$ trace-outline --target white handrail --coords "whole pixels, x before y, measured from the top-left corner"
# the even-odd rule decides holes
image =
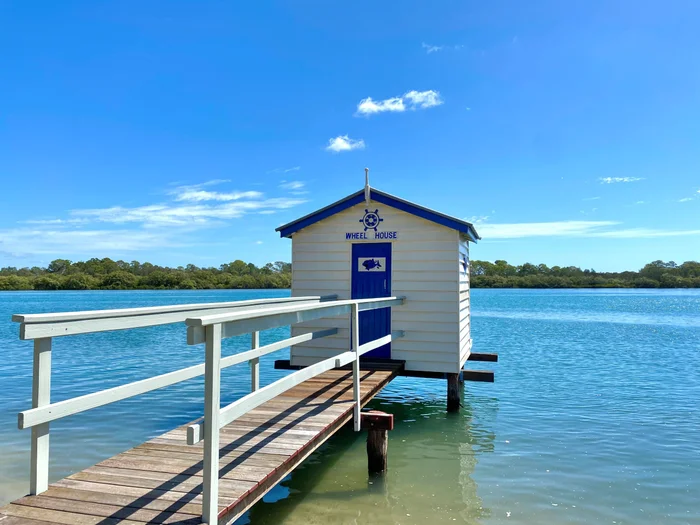
[[[108,389],[23,411],[18,414],[18,428],[23,429],[32,427],[142,394],[188,380],[204,374],[205,364],[200,364],[168,373]],[[232,355],[221,359],[221,369],[256,359],[262,356],[296,344],[337,334],[337,328],[332,328],[288,338],[268,345]]]
[[[107,390],[52,404],[50,398],[52,337],[163,325],[181,322],[195,313],[204,314],[223,313],[238,309],[252,310],[282,304],[312,304],[335,299],[336,295],[260,299],[245,301],[162,306],[155,307],[41,314],[17,314],[12,316],[12,320],[20,323],[20,338],[24,340],[34,340],[34,358],[32,392],[32,408],[17,415],[19,428],[31,428],[31,445],[30,494],[38,494],[47,490],[49,474],[49,422],[53,420],[140,394],[200,375],[206,371],[206,366],[193,367]],[[256,350],[259,356],[311,338],[330,336],[332,331],[321,331],[314,334],[304,334],[301,339],[292,338],[285,342],[279,342]],[[237,363],[235,355],[223,360],[226,367]]]
[[[281,379],[243,397],[222,408],[218,418],[219,428],[222,428],[251,410],[274,398],[297,385],[326,371],[344,366],[356,360],[356,353],[352,351],[346,351],[332,357],[288,375]],[[202,419],[189,425],[187,429],[187,445],[193,445],[203,440],[205,423]],[[392,341],[392,335],[388,335],[360,346],[357,355],[361,356]]]
[[[390,297],[386,298],[330,301],[326,303],[276,307],[263,310],[245,310],[227,314],[207,316],[186,319],[187,328],[187,341],[189,345],[205,343],[205,327],[214,324],[222,324],[222,338],[228,338],[249,333],[327,317],[336,317],[349,314],[354,304],[358,305],[359,311],[363,311],[402,305],[405,297]]]
[[[245,320],[260,318],[270,318],[290,312],[301,312],[312,311],[335,308],[339,306],[351,306],[356,303],[359,306],[361,311],[387,307],[392,306],[391,302],[398,301],[402,304],[405,297],[387,297],[383,298],[354,299],[348,300],[336,300],[327,305],[323,304],[321,305],[317,304],[282,306],[259,311],[245,310],[222,314],[206,315],[199,317],[189,318],[184,321],[187,326],[205,326],[215,324],[222,324]]]
[[[12,321],[20,323],[20,339],[25,340],[119,330],[163,325],[182,322],[196,314],[222,314],[236,310],[262,308],[277,304],[288,305],[315,304],[336,299],[337,295],[313,296],[274,298],[217,303],[206,303],[111,310],[104,310],[42,314],[16,314],[12,316]]]
[[[63,312],[36,314],[12,314],[12,321],[26,323],[40,323],[66,321],[87,320],[106,318],[128,317],[164,313],[179,312],[248,306],[262,303],[271,304],[278,302],[301,302],[314,299],[319,300],[330,300],[337,297],[336,294],[321,296],[283,297],[237,301],[205,303],[192,303],[188,304],[130,308]]]

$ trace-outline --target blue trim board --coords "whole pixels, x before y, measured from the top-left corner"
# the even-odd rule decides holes
[[[471,223],[457,219],[377,190],[371,188],[370,193],[371,200],[381,203],[441,225],[467,234],[474,243],[481,238]],[[364,202],[364,189],[332,204],[280,227],[276,229],[282,237],[289,237],[296,232],[315,223],[341,212],[357,204]]]

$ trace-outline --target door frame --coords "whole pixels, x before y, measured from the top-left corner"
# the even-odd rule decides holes
[[[351,271],[350,280],[350,298],[355,299],[353,292],[356,274],[363,273],[358,271],[356,267],[358,259],[363,257],[363,255],[355,255],[355,246],[362,247],[368,247],[372,245],[382,245],[382,248],[388,251],[386,255],[388,262],[384,275],[387,283],[387,290],[386,295],[377,297],[390,297],[392,293],[393,277],[393,243],[384,241],[379,242],[367,242],[351,243],[350,256]],[[374,357],[367,355],[368,359],[391,359],[392,346],[391,342],[373,351],[371,353],[380,351],[388,353],[388,357]],[[388,320],[388,334],[391,334],[393,313],[391,308],[387,308]],[[374,311],[360,312],[360,314],[370,314]]]

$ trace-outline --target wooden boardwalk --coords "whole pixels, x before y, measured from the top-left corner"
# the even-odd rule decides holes
[[[203,443],[187,446],[185,425],[50,485],[48,490],[40,495],[24,497],[0,509],[0,525],[44,525],[51,523],[70,525],[97,525],[159,523],[172,524],[200,524],[202,512],[202,471]],[[330,370],[298,385],[247,413],[221,429],[220,454],[219,523],[230,523],[248,509],[353,417],[353,378],[351,370]],[[361,370],[362,405],[366,404],[397,375],[401,366],[397,364],[387,370]]]

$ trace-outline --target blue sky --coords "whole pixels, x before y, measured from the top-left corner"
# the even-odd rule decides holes
[[[700,3],[692,1],[654,2],[618,1],[446,2],[99,2],[57,2],[0,1],[0,266],[43,265],[57,257],[79,260],[94,256],[165,264],[214,266],[238,258],[258,263],[290,259],[291,241],[278,238],[274,228],[362,188],[365,166],[370,168],[372,186],[457,217],[474,221],[484,240],[472,248],[472,258],[580,266],[600,270],[637,269],[650,260],[700,260],[700,70],[698,66]]]

